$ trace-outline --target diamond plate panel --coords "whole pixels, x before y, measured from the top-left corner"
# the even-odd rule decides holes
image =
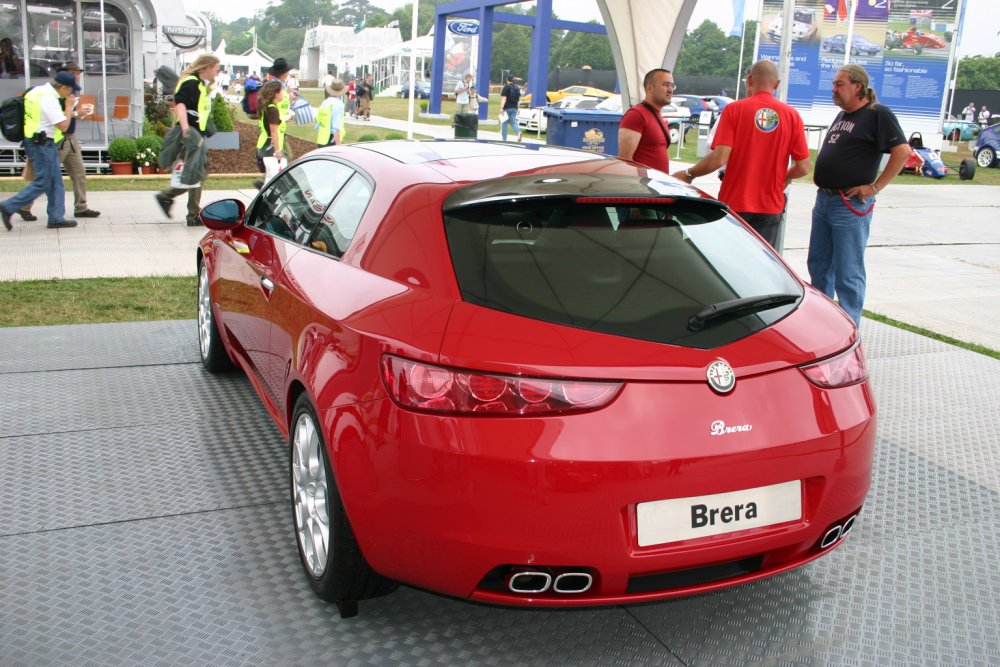
[[[340,620],[335,607],[317,600],[306,584],[294,548],[289,507],[279,504],[0,538],[0,628],[0,664],[62,665],[177,664],[246,665],[593,665],[680,665],[671,654],[620,608],[573,611],[514,610],[460,602],[405,587],[385,598],[363,602],[359,618]]]
[[[195,320],[168,321],[6,328],[0,328],[0,350],[13,351],[17,353],[0,355],[0,374],[6,373],[95,368],[200,362],[197,335],[197,324]]]

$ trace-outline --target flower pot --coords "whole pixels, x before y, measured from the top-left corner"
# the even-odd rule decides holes
[[[133,162],[117,162],[111,161],[110,166],[112,175],[129,175],[133,174]]]

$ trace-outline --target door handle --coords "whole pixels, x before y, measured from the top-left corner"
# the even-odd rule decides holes
[[[260,278],[260,283],[263,290],[269,299],[272,294],[274,289],[274,285],[273,281],[266,276],[262,275]]]

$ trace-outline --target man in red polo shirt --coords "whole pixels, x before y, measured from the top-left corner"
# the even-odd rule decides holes
[[[773,96],[780,82],[775,64],[769,60],[760,60],[752,66],[747,77],[747,89],[749,97],[727,105],[719,118],[711,152],[691,168],[676,172],[673,176],[689,182],[726,164],[726,170],[718,198],[735,211],[773,246],[777,244],[780,231],[781,217],[785,207],[785,189],[791,180],[807,174],[811,164],[802,118],[794,108]]]
[[[661,108],[670,102],[675,86],[672,74],[668,69],[653,69],[646,74],[643,81],[645,99],[637,105],[625,112],[619,124],[618,142],[619,146],[618,157],[637,162],[669,174],[669,162],[668,151],[670,143],[668,130],[660,114]]]

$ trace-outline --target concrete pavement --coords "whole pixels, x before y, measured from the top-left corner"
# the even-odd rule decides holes
[[[866,309],[964,341],[1000,349],[1000,187],[965,184],[892,185],[881,194],[875,214],[867,258],[869,281]],[[0,231],[0,281],[59,278],[114,277],[156,275],[193,275],[195,244],[204,231],[183,224],[184,196],[175,201],[175,220],[166,220],[153,199],[153,192],[92,192],[87,195],[90,206],[103,212],[101,218],[82,220],[76,229],[46,230],[43,202],[34,206],[41,220],[28,224],[15,215],[13,233]],[[805,182],[792,185],[785,241],[785,258],[800,275],[808,279],[805,264],[814,188]],[[233,196],[248,202],[255,193],[254,189],[203,192],[202,203]],[[432,136],[451,137],[454,131],[448,126],[419,125],[414,131]],[[714,175],[699,179],[695,184],[711,194],[718,192],[718,181]],[[405,122],[376,118],[371,124],[405,131]],[[498,132],[480,132],[481,138],[499,138]],[[352,123],[355,132],[369,123]]]

